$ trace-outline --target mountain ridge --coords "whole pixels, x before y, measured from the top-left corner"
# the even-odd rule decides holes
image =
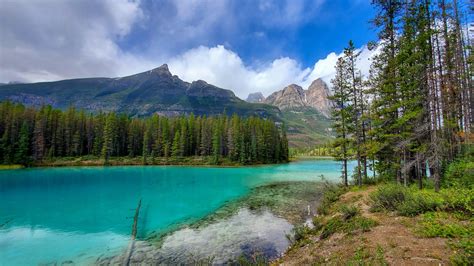
[[[275,92],[268,96],[263,102],[278,107],[283,111],[284,110],[305,107],[313,108],[322,113],[325,117],[329,118],[333,103],[330,99],[331,93],[328,86],[322,79],[318,78],[311,83],[307,90],[304,90],[301,86],[294,84],[287,86],[281,90]]]
[[[127,76],[114,78],[100,77],[71,79],[47,82],[15,84],[5,84],[0,87],[0,100],[8,100],[34,106],[47,105],[63,109],[72,106],[94,112],[101,111],[109,112],[110,111],[127,113],[133,116],[144,116],[156,113],[162,115],[170,116],[193,113],[199,115],[216,115],[224,113],[230,114],[235,113],[245,116],[256,115],[264,117],[272,117],[278,120],[280,116],[280,110],[276,107],[264,104],[256,104],[248,103],[240,99],[230,90],[217,87],[202,80],[194,81],[190,83],[182,80],[170,72],[168,66],[165,64],[159,67],[143,72]]]

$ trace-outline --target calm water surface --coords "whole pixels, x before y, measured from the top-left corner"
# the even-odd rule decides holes
[[[306,160],[283,165],[231,168],[184,167],[164,166],[85,167],[45,168],[0,171],[0,265],[26,265],[69,261],[88,263],[93,262],[100,255],[111,255],[120,252],[127,246],[133,221],[133,215],[139,199],[142,199],[139,227],[140,237],[145,237],[153,232],[166,230],[177,224],[192,222],[211,213],[226,202],[245,195],[253,187],[273,181],[304,180],[320,180],[320,175],[324,175],[327,180],[339,180],[340,172],[340,163],[330,160]]]

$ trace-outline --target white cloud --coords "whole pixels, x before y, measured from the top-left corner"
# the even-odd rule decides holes
[[[245,65],[239,56],[230,50],[221,45],[211,48],[202,46],[188,51],[182,55],[172,58],[169,62],[170,71],[185,80],[190,82],[196,80],[201,79],[220,87],[233,90],[239,97],[244,98],[251,92],[260,91],[267,95],[276,90],[280,89],[289,84],[303,80],[309,73],[311,69],[303,69],[297,61],[287,57],[279,58],[259,69],[254,69]]]
[[[259,91],[267,96],[273,92],[281,89],[290,84],[294,83],[306,88],[317,78],[321,78],[326,81],[329,85],[331,80],[335,75],[335,64],[342,53],[337,54],[334,52],[330,53],[326,58],[318,60],[315,64],[313,68],[303,68],[296,60],[286,57],[279,58],[257,69],[245,65],[240,57],[232,51],[225,48],[224,46],[219,45],[211,48],[202,46],[190,50],[179,56],[172,58],[169,62],[170,72],[189,82],[200,79],[220,87],[233,90],[238,97],[245,98],[249,93]],[[366,47],[357,50],[361,52],[357,65],[364,76],[368,76],[370,65],[370,58],[373,54],[373,51],[369,51]]]
[[[309,74],[301,85],[304,87],[308,87],[312,81],[318,78],[323,79],[331,87],[331,81],[335,76],[336,71],[335,68],[337,61],[339,57],[343,56],[343,51],[338,54],[334,52],[332,52],[326,56],[326,58],[318,60],[315,64],[310,74]],[[356,52],[360,52],[359,58],[356,64],[357,67],[361,72],[364,77],[368,77],[372,58],[379,50],[369,50],[366,45],[362,47],[356,50]]]
[[[63,0],[34,1],[20,0],[15,1],[0,0],[0,82],[17,81],[35,82],[56,80],[70,78],[104,76],[113,77],[129,75],[150,69],[167,62],[172,73],[189,82],[200,79],[223,88],[233,90],[240,98],[245,98],[248,93],[259,91],[267,95],[290,84],[295,83],[307,88],[314,79],[322,78],[329,83],[335,72],[334,67],[340,53],[332,52],[309,68],[303,67],[297,60],[287,57],[281,57],[255,67],[245,64],[238,54],[221,45],[213,46],[198,46],[177,55],[168,55],[166,46],[179,46],[179,42],[192,43],[196,39],[210,38],[221,27],[230,35],[235,35],[233,27],[248,20],[248,16],[256,16],[261,23],[266,23],[261,30],[254,33],[258,38],[265,38],[265,27],[297,27],[316,16],[321,5],[326,0],[287,0],[276,3],[266,0],[258,0],[257,9],[251,0],[238,5],[231,1],[191,0],[183,0],[159,3],[159,14],[150,20],[150,14],[141,9],[140,2],[125,0]],[[157,51],[156,54],[122,49],[118,43],[130,36],[135,26],[145,23],[155,23],[157,40],[150,42],[150,49]],[[364,74],[368,74],[370,51],[363,47],[359,66]],[[165,8],[167,4],[173,6]]]
[[[142,18],[142,13],[139,7],[139,3],[125,0],[117,0],[97,1],[93,0],[75,1],[59,1],[55,0],[45,1],[2,1],[0,11],[0,81],[39,81],[78,77],[101,76],[130,73],[130,70],[143,69],[151,65],[144,59],[123,51],[116,43],[129,33],[134,23]]]

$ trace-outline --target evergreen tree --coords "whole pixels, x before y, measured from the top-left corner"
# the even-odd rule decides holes
[[[114,150],[115,128],[115,117],[116,119],[115,114],[111,113],[107,116],[106,121],[104,129],[103,140],[102,152],[101,153],[102,157],[105,161],[105,164],[109,164],[109,160],[112,155]]]
[[[176,158],[177,157],[181,157],[183,152],[182,150],[181,139],[181,135],[179,130],[178,129],[175,133],[173,140],[172,149],[172,157]]]
[[[24,165],[30,164],[28,163],[30,162],[29,155],[30,140],[29,133],[29,129],[28,125],[26,121],[24,121],[21,128],[18,142],[18,146],[17,150],[15,154],[15,162]]]

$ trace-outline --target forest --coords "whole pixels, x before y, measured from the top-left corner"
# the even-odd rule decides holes
[[[370,75],[365,78],[357,67],[360,53],[351,40],[336,64],[336,76],[332,81],[334,92],[333,98],[336,106],[333,111],[334,127],[337,136],[334,146],[337,158],[343,162],[343,181],[346,186],[348,182],[347,161],[355,159],[358,167],[353,175],[358,185],[369,182],[368,169],[373,169],[377,177],[383,180],[393,180],[400,184],[410,185],[415,182],[421,189],[427,176],[433,177],[435,189],[439,190],[442,176],[450,164],[463,158],[472,145],[473,105],[474,101],[472,92],[474,59],[472,40],[464,14],[467,7],[460,8],[458,1],[398,0],[375,0],[371,1],[378,13],[372,21],[372,26],[378,30],[378,40],[368,45],[369,49],[374,49],[376,54],[371,63]]]
[[[111,157],[127,156],[132,158],[141,157],[144,164],[152,163],[155,158],[180,158],[194,156],[209,157],[211,163],[218,164],[222,158],[241,164],[288,162],[288,143],[284,126],[273,121],[255,117],[244,118],[234,115],[230,117],[222,115],[214,117],[196,116],[163,117],[156,115],[146,118],[131,118],[125,114],[103,113],[92,114],[72,107],[65,111],[46,106],[39,108],[27,107],[7,101],[0,103],[0,163],[30,165],[46,160],[63,157],[75,157],[93,155],[102,158],[107,165]]]

